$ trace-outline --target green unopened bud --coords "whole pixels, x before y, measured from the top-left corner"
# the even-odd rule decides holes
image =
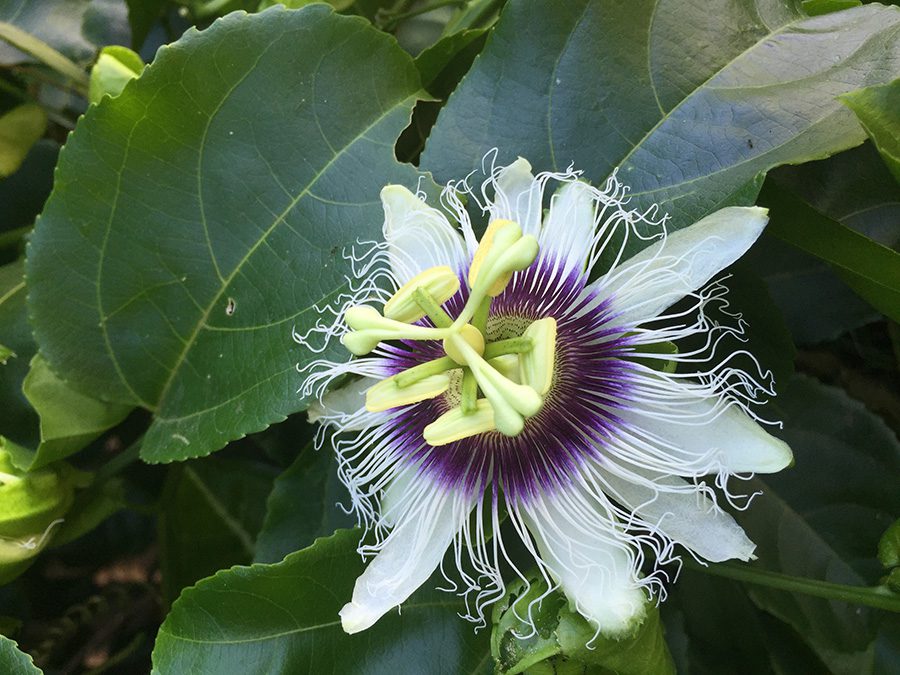
[[[91,70],[89,86],[89,103],[97,104],[106,95],[115,96],[119,95],[129,81],[139,76],[145,66],[139,55],[126,47],[114,45],[104,48]]]
[[[25,473],[16,468],[11,459],[10,450],[22,450],[0,436],[0,584],[8,582],[23,571],[33,557],[42,550],[51,539],[52,531],[72,505],[75,488],[86,485],[90,480],[89,475],[79,471],[61,461],[36,472]]]
[[[415,296],[417,289],[422,289],[439,305],[444,303],[456,293],[460,286],[459,278],[449,266],[440,266],[427,269],[414,277],[400,288],[388,301],[384,307],[384,317],[406,323],[413,323],[423,318],[427,313],[427,308],[423,308],[416,300]]]

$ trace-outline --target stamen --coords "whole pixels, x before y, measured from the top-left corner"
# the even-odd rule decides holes
[[[345,323],[354,330],[342,336],[341,341],[344,346],[356,356],[362,356],[372,351],[380,341],[395,339],[430,340],[443,339],[449,333],[449,328],[432,328],[407,324],[384,317],[373,307],[362,305],[348,308],[344,314]]]
[[[463,372],[463,377],[461,389],[461,401],[460,408],[464,414],[470,414],[476,411],[476,407],[478,390],[478,384],[476,378],[469,368],[465,368]]]
[[[511,353],[495,357],[487,360],[489,364],[503,376],[513,382],[520,384],[522,383],[522,374],[520,358],[517,354]]]
[[[414,291],[413,296],[416,303],[434,323],[437,328],[450,328],[453,324],[453,320],[428,291],[420,287]]]
[[[521,356],[523,379],[524,383],[530,386],[541,396],[545,396],[551,387],[554,372],[555,362],[557,323],[551,316],[532,323],[526,330],[523,337],[531,338],[534,346],[531,350]]]
[[[393,376],[398,387],[403,388],[411,385],[426,377],[444,372],[458,367],[458,364],[449,357],[445,356],[419,365],[408,369]]]
[[[520,239],[522,235],[521,227],[515,222],[503,219],[497,219],[490,223],[481,240],[471,263],[467,277],[470,288],[474,288],[483,268],[488,275],[490,269],[496,262],[505,250]],[[490,297],[495,297],[503,291],[511,277],[511,273],[501,277],[492,284],[487,292]]]
[[[451,335],[449,339],[459,351],[475,377],[480,387],[494,410],[494,418],[497,430],[505,435],[514,436],[518,435],[524,427],[524,418],[537,414],[543,404],[543,399],[530,387],[517,384],[504,377],[484,360],[467,342],[457,335]]]
[[[507,354],[522,354],[530,351],[534,345],[532,338],[526,334],[520,337],[497,341],[489,344],[485,347],[484,358],[488,360]]]
[[[370,412],[379,412],[404,405],[415,403],[432,398],[441,394],[449,388],[450,381],[449,374],[442,373],[423,378],[413,383],[403,387],[398,386],[396,376],[384,380],[371,387],[366,393],[366,409]]]
[[[415,296],[419,290],[425,293],[435,306],[439,306],[448,300],[458,291],[460,284],[457,274],[453,272],[449,266],[436,266],[428,269],[416,275],[402,286],[386,303],[383,310],[385,317],[405,323],[413,323],[419,320],[429,313],[429,309],[424,307]]]
[[[496,261],[487,261],[483,264],[484,269],[478,276],[475,284],[471,288],[471,294],[467,303],[459,317],[454,321],[454,326],[462,325],[470,320],[485,298],[490,296],[499,280],[503,280],[503,288],[510,281],[513,272],[524,270],[530,266],[536,258],[539,251],[539,246],[536,238],[531,235],[526,235],[518,240],[501,253]]]
[[[442,415],[424,429],[423,433],[425,441],[433,446],[440,446],[472,436],[495,430],[494,412],[489,401],[485,399],[477,399],[474,412],[465,414],[460,407],[453,408]]]

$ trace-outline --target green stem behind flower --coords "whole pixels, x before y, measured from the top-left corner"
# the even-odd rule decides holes
[[[812,579],[791,576],[738,563],[727,562],[707,565],[703,565],[690,559],[685,559],[684,564],[688,569],[747,583],[834,600],[896,612],[900,612],[900,595],[883,586],[862,587],[845,585]]]

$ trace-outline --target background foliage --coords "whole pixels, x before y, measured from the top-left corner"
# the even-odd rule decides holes
[[[898,673],[900,664],[900,539],[895,533],[900,515],[900,256],[900,12],[896,6],[833,0],[602,0],[334,1],[177,0],[0,0],[0,584],[0,672],[144,672],[427,673]],[[494,147],[501,163],[525,155],[538,171],[577,166],[596,184],[616,170],[640,208],[657,202],[679,228],[724,205],[761,203],[772,210],[767,234],[728,274],[732,301],[750,323],[748,348],[775,374],[780,395],[767,406],[796,455],[796,467],[745,486],[762,494],[738,518],[759,547],[757,562],[702,567],[687,558],[669,598],[629,642],[583,646],[590,628],[557,597],[542,604],[537,635],[520,641],[515,605],[527,601],[514,584],[480,633],[458,617],[458,598],[426,584],[397,612],[357,637],[342,633],[337,615],[362,567],[355,524],[337,505],[344,498],[331,455],[314,450],[296,368],[312,359],[290,340],[317,322],[315,307],[345,289],[345,249],[380,232],[379,188],[390,181],[433,189],[471,172]],[[26,535],[40,545],[17,547]]]

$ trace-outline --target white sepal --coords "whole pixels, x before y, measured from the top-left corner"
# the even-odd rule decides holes
[[[687,227],[670,234],[613,269],[594,283],[601,296],[612,298],[611,314],[616,315],[615,322],[624,326],[636,325],[654,317],[686,295],[701,288],[716,274],[734,262],[746,252],[759,236],[768,220],[766,209],[758,207],[729,207],[720,210]]]
[[[620,525],[598,503],[573,487],[551,496],[547,495],[531,504],[522,506],[519,511],[535,541],[543,563],[558,582],[562,590],[577,611],[594,624],[606,636],[624,635],[631,632],[644,619],[648,599],[638,580],[635,559]],[[608,521],[598,527],[598,520]]]
[[[466,260],[465,247],[461,236],[440,211],[428,205],[405,187],[398,185],[388,185],[380,192],[385,215],[383,233],[387,244],[392,273],[399,285],[405,284],[416,275],[432,267],[449,265],[453,270],[462,270]]]
[[[725,512],[695,486],[675,476],[659,476],[652,480],[649,472],[630,470],[641,482],[629,480],[610,471],[598,469],[610,489],[612,496],[633,511],[643,520],[674,541],[683,545],[699,556],[712,562],[720,562],[731,559],[750,560],[756,547],[732,516]]]

